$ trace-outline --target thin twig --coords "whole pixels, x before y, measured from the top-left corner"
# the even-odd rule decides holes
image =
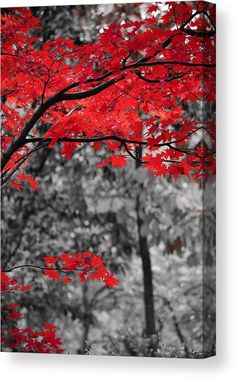
[[[107,335],[112,344],[116,350],[119,355],[121,355],[121,354],[118,348],[114,342],[110,335]]]
[[[37,150],[38,150],[43,147],[44,147],[50,143],[47,141],[43,144],[39,144],[41,145],[37,146],[31,150],[23,156],[16,161],[15,163],[17,163],[16,167],[11,171],[7,177],[3,178],[2,178],[1,182],[1,186],[3,186],[14,174],[22,165],[25,162],[29,155],[30,155]]]

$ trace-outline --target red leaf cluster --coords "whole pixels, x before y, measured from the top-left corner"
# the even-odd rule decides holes
[[[1,268],[0,274],[1,288],[1,292],[9,292],[22,291],[26,291],[30,289],[31,287],[32,286],[28,284],[26,285],[21,285],[19,284],[17,279],[13,278],[10,277],[7,273],[2,271],[2,269]]]
[[[46,353],[61,353],[63,352],[61,339],[56,336],[57,331],[55,326],[51,324],[44,324],[44,329],[41,331],[34,331],[30,328],[22,328],[18,327],[18,322],[22,315],[17,309],[20,305],[16,303],[11,303],[8,305],[3,305],[1,308],[1,315],[5,323],[3,322],[1,330],[1,340],[2,348],[12,351]],[[6,293],[7,292],[26,291],[32,287],[29,285],[19,285],[18,281],[14,278],[10,278],[6,273],[1,270],[1,291]]]
[[[73,253],[62,253],[56,257],[50,256],[44,257],[43,259],[47,266],[44,271],[44,275],[50,279],[55,280],[59,280],[65,284],[68,284],[72,282],[71,274],[76,272],[78,277],[80,278],[81,282],[85,282],[89,279],[93,281],[99,281],[103,282],[106,286],[112,288],[118,285],[119,281],[106,269],[105,264],[101,257],[93,254],[90,252],[77,252]]]
[[[2,331],[2,336],[1,341],[4,346],[11,351],[39,353],[55,353],[59,354],[64,352],[62,347],[62,343],[61,338],[57,337],[57,330],[55,325],[51,324],[44,324],[44,329],[40,331],[36,330],[32,330],[32,328],[20,328],[18,327],[10,328],[6,331]]]

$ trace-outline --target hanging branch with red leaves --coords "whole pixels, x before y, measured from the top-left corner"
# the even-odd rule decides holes
[[[27,8],[13,8],[2,17],[2,95],[6,100],[2,108],[4,120],[2,134],[2,185],[11,179],[11,185],[19,191],[23,188],[22,183],[27,183],[35,190],[39,187],[34,178],[22,172],[33,154],[39,149],[52,149],[55,144],[62,143],[62,152],[68,160],[77,148],[84,144],[91,144],[92,148],[98,149],[97,141],[108,147],[110,154],[102,164],[110,164],[120,167],[127,165],[128,158],[134,158],[135,147],[142,145],[144,149],[142,164],[156,175],[177,177],[181,175],[196,178],[213,176],[215,169],[215,121],[213,113],[207,120],[201,121],[191,118],[180,104],[198,100],[202,106],[215,103],[215,5],[200,1],[194,2],[167,3],[167,8],[160,17],[162,3],[148,7],[146,18],[121,24],[111,25],[105,28],[95,43],[76,46],[73,40],[62,38],[47,41],[35,49],[35,38],[31,38],[31,30],[40,28],[40,20],[33,17]],[[37,126],[40,121],[49,125],[45,132],[39,131]],[[140,111],[145,117],[140,118]]]

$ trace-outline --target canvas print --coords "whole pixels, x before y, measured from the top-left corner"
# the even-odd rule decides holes
[[[1,269],[1,351],[6,352],[180,358],[205,358],[215,355],[215,87],[215,38],[216,34],[215,5],[204,1],[169,2],[79,5],[7,8],[1,9],[1,202],[2,206]]]

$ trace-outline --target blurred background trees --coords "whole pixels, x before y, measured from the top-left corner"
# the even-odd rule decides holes
[[[180,180],[174,183],[154,177],[141,167],[137,169],[131,160],[128,167],[120,169],[109,168],[97,169],[96,166],[105,152],[99,151],[95,157],[94,152],[87,146],[74,155],[70,161],[64,161],[58,153],[49,155],[37,175],[40,185],[39,190],[35,193],[26,190],[19,193],[6,187],[2,190],[2,208],[3,212],[2,235],[2,267],[11,267],[16,264],[39,263],[44,255],[55,255],[63,251],[84,251],[88,250],[101,255],[110,269],[115,272],[121,284],[118,289],[112,290],[95,283],[62,286],[58,283],[47,282],[39,273],[26,270],[17,273],[18,276],[33,278],[34,288],[28,293],[21,295],[20,303],[24,308],[29,324],[35,326],[46,319],[57,325],[70,352],[101,354],[154,355],[173,354],[183,356],[192,354],[192,350],[201,351],[203,317],[202,313],[203,295],[205,291],[214,298],[214,275],[204,284],[202,272],[203,263],[201,226],[202,220],[202,192],[198,184]],[[145,241],[152,267],[152,288],[155,311],[148,317],[153,317],[154,329],[147,333],[149,319],[145,315],[150,309],[144,296],[143,274],[145,269],[142,265],[139,249],[143,248],[140,238]],[[214,240],[208,240],[209,250],[204,262],[212,272],[215,264],[213,251]],[[210,303],[206,315],[214,326],[214,304]],[[35,155],[31,170],[37,170],[40,157]],[[210,214],[211,225],[213,233],[214,217]],[[209,328],[209,344],[215,339],[211,336]],[[139,199],[139,212],[137,215],[137,195]]]

